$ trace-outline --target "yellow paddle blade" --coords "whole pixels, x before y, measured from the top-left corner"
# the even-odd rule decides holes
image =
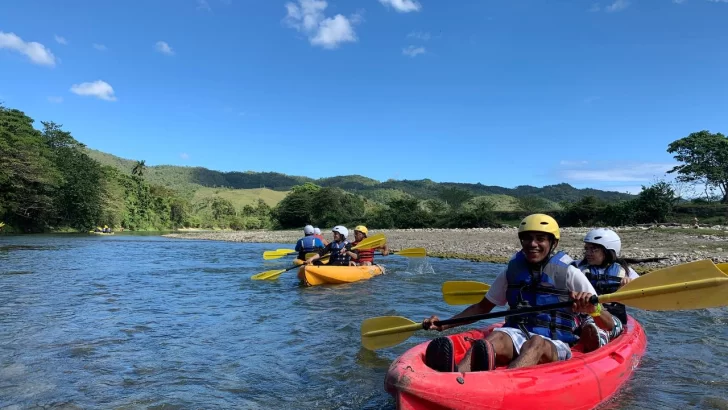
[[[381,317],[370,318],[363,321],[361,327],[361,343],[366,349],[373,350],[380,349],[396,345],[404,341],[417,331],[423,329],[422,324],[414,322],[406,318],[399,316],[385,316]]]
[[[363,249],[374,248],[382,246],[386,243],[386,237],[382,234],[377,234],[363,240],[357,245],[351,248],[354,249]]]
[[[716,265],[721,271],[727,274],[728,274],[728,263],[721,263]]]
[[[269,280],[276,277],[285,272],[287,271],[285,270],[269,270],[271,271],[267,271],[251,276],[252,281],[253,280]]]
[[[278,249],[274,252],[285,253],[296,253],[296,251],[292,249]]]
[[[426,257],[427,253],[425,248],[409,248],[394,252],[395,256],[396,255],[407,257]]]
[[[288,253],[281,253],[277,251],[265,251],[263,255],[263,259],[265,260],[269,260],[278,259],[284,257],[288,255]]]
[[[0,222],[0,228],[4,227],[5,225],[5,223],[4,222]]]
[[[660,310],[665,311],[710,308],[728,305],[728,275],[722,271],[710,259],[683,264],[650,272],[632,281],[614,293],[599,296],[599,302],[607,302],[616,301],[632,307],[648,310]]]
[[[443,283],[442,288],[443,300],[450,305],[471,305],[480,302],[490,288],[490,285],[481,282],[473,281],[448,281]]]

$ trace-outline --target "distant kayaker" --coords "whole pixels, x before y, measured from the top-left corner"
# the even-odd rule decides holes
[[[617,233],[608,229],[598,228],[588,232],[584,238],[584,248],[585,258],[575,264],[585,275],[599,295],[612,293],[639,276],[623,259],[619,258],[621,247],[621,240]],[[626,307],[619,303],[607,303],[603,306],[612,315],[613,323],[610,330],[606,330],[589,315],[580,315],[581,339],[584,345],[584,352],[590,352],[603,346],[621,334],[627,321]]]
[[[316,227],[314,227],[314,236],[322,241],[322,242],[324,246],[328,245],[329,242],[322,236],[320,228]]]
[[[507,365],[512,369],[570,359],[571,355],[570,346],[578,342],[576,318],[578,313],[587,313],[613,324],[611,315],[599,305],[589,304],[589,298],[597,293],[584,274],[572,264],[574,260],[562,251],[554,253],[561,236],[557,222],[552,217],[542,214],[532,214],[522,220],[517,231],[522,249],[513,256],[506,267],[497,277],[481,302],[472,305],[454,317],[460,317],[488,313],[496,306],[508,304],[511,310],[526,307],[562,302],[571,299],[575,300],[572,308],[568,308],[507,317],[504,326],[496,329],[484,339],[476,340],[459,364],[455,365],[452,341],[446,337],[439,337],[430,342],[426,350],[425,361],[428,366],[438,371],[449,372],[457,370],[461,372],[494,370],[497,365]],[[436,315],[422,321],[424,327],[441,331],[454,326],[435,326],[432,322],[440,320]]]
[[[298,254],[297,259],[302,260],[306,260],[306,253],[318,252],[325,246],[321,240],[315,237],[314,227],[310,225],[306,225],[304,228],[304,237],[298,240],[296,244],[294,249]]]
[[[388,255],[388,248],[386,244],[380,247],[368,249],[360,249],[347,252],[352,260],[349,265],[370,266],[374,264],[374,252],[377,250],[381,250],[382,255]],[[355,246],[367,237],[368,233],[368,229],[363,225],[359,225],[354,228],[355,243],[354,241],[351,246]]]
[[[347,240],[348,232],[347,228],[339,225],[332,229],[334,241],[328,244],[315,255],[306,260],[306,264],[314,264],[318,265],[322,264],[319,260],[323,255],[330,254],[328,265],[337,266],[349,266],[350,258],[348,251],[350,251],[352,246]]]

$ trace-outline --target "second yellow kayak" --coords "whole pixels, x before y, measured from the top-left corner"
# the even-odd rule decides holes
[[[305,286],[315,286],[325,284],[339,284],[348,283],[371,279],[372,277],[380,275],[384,273],[384,269],[378,265],[366,266],[315,266],[308,265],[302,266],[298,269],[298,277]]]

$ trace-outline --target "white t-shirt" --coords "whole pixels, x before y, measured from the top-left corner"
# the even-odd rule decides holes
[[[559,284],[565,283],[566,288],[570,291],[577,292],[587,292],[595,295],[597,294],[590,282],[583,273],[577,268],[570,265],[566,271],[559,269],[550,274],[545,272],[550,275],[562,275],[565,273],[566,277],[552,277],[553,282],[559,287]],[[508,287],[506,272],[507,268],[501,271],[492,284],[485,297],[491,302],[498,306],[502,306],[507,304],[506,292]]]

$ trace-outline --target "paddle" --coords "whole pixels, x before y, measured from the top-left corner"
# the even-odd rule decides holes
[[[372,248],[381,246],[387,241],[383,234],[379,234],[366,239],[362,241],[356,246],[350,249],[367,248]],[[301,265],[295,265],[283,270],[273,270],[262,272],[258,274],[252,276],[251,279],[256,280],[270,280],[275,279],[283,273],[299,267]]]
[[[426,248],[407,248],[399,251],[390,252],[390,254],[398,255],[406,257],[427,257]],[[309,253],[305,255],[307,259],[317,254],[318,253]],[[382,255],[382,252],[377,252],[376,255]]]
[[[294,250],[288,249],[278,249],[274,251],[264,251],[263,256],[264,260],[269,260],[278,259],[289,255],[296,254],[298,253]]]
[[[728,276],[709,260],[705,260],[684,264],[654,271],[632,281],[614,293],[592,297],[591,303],[619,302],[629,306],[647,310],[681,310],[717,307],[728,305]],[[367,319],[361,325],[361,343],[366,349],[373,350],[397,345],[410,337],[418,330],[423,329],[423,324],[398,316],[385,316]],[[456,318],[436,322],[437,325],[459,324],[500,317],[517,315],[568,307],[572,306],[573,300],[546,305]]]
[[[442,290],[443,298],[448,305],[457,305],[474,304],[480,302],[490,287],[490,285],[475,281],[448,281],[443,283]]]

